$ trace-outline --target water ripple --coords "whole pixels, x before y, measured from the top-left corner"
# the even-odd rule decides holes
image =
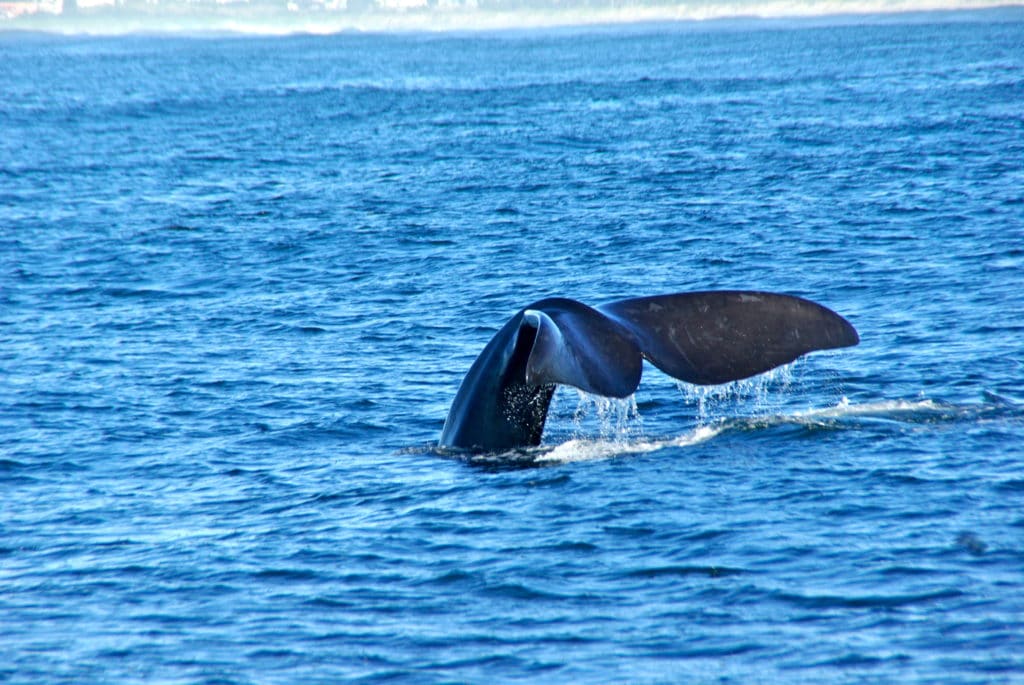
[[[1019,10],[778,23],[744,22],[476,35],[350,35],[267,38],[0,36],[0,227],[0,678],[14,682],[449,682],[1004,681],[1024,670],[1022,563],[1024,419],[1020,226],[1024,225]],[[762,288],[813,298],[845,314],[863,335],[857,348],[815,355],[757,378],[713,389],[681,386],[649,366],[636,396],[619,402],[558,390],[540,447],[500,455],[468,455],[435,448],[448,406],[473,358],[511,314],[541,296],[564,295],[594,304],[637,295],[705,288]]]

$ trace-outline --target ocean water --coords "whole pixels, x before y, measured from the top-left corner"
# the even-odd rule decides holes
[[[0,681],[20,683],[636,682],[1021,682],[1024,667],[1024,13],[997,12],[783,21],[744,20],[512,32],[251,37],[0,35]],[[812,355],[762,377],[722,387],[695,389],[649,369],[635,397],[614,402],[559,389],[540,449],[468,458],[434,448],[452,397],[477,353],[514,311],[543,296],[570,296],[594,305],[626,297],[711,288],[760,288],[810,297],[845,315],[862,334],[859,347]]]

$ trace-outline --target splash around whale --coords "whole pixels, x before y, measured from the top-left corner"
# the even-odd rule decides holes
[[[703,291],[627,299],[593,307],[568,298],[545,298],[521,310],[504,325],[482,351],[463,380],[450,409],[438,446],[483,453],[539,445],[552,396],[558,384],[573,386],[591,394],[621,398],[631,395],[639,387],[644,359],[678,380],[701,385],[721,384],[753,376],[789,362],[812,351],[852,346],[860,342],[856,330],[845,318],[820,304],[795,296],[755,291]]]

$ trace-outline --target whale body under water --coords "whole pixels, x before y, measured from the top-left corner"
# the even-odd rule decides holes
[[[573,386],[591,394],[620,398],[634,394],[641,378],[643,359],[677,380],[708,386],[743,379],[785,364],[811,351],[854,346],[860,341],[857,331],[845,318],[820,304],[798,297],[767,292],[730,290],[680,293],[621,300],[595,307],[567,298],[542,299],[519,311],[498,331],[471,366],[454,399],[439,440],[439,447],[481,452],[494,452],[539,445],[552,395],[558,384]]]

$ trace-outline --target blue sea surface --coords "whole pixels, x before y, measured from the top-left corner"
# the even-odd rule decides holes
[[[479,33],[349,34],[283,37],[0,34],[0,682],[18,683],[661,682],[1024,682],[1024,12],[1007,11],[805,21],[737,21]],[[462,376],[496,330],[522,306],[551,295],[597,304],[627,297],[720,287],[770,290],[808,297],[844,314],[861,332],[859,347],[814,354],[764,376],[718,388],[686,386],[649,367],[635,397],[616,402],[559,389],[540,449],[502,455],[452,455],[434,447]]]

